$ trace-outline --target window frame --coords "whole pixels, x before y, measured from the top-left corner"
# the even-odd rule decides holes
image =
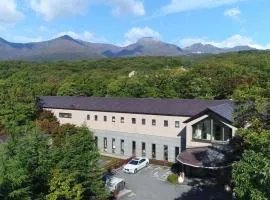
[[[175,128],[180,128],[180,121],[175,121]]]
[[[142,118],[142,125],[146,125],[146,119],[144,118]]]
[[[72,118],[72,113],[65,113],[61,112],[58,114],[59,118],[63,118],[70,119]]]
[[[103,148],[104,152],[107,152],[108,150],[108,138],[107,137],[103,137]]]
[[[169,121],[168,120],[164,120],[164,127],[169,127]]]
[[[121,117],[120,119],[120,123],[124,123],[125,119],[124,121],[124,117]]]

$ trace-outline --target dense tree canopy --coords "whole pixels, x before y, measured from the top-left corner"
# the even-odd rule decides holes
[[[70,125],[61,127],[62,131],[57,137],[41,132],[36,129],[27,130],[24,135],[15,139],[11,139],[5,144],[0,146],[0,199],[7,200],[35,199],[60,200],[75,200],[90,199],[90,197],[97,197],[101,198],[107,196],[103,183],[101,179],[102,169],[99,163],[99,153],[95,146],[94,138],[87,128],[78,128]]]

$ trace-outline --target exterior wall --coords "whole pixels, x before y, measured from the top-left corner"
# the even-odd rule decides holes
[[[126,156],[128,157],[133,156],[132,153],[132,142],[135,141],[136,143],[136,156],[142,156],[142,142],[145,142],[146,146],[146,157],[151,158],[152,158],[152,144],[156,144],[156,151],[155,155],[157,160],[164,160],[164,145],[168,145],[168,161],[173,162],[175,162],[176,157],[175,154],[175,147],[179,147],[180,150],[180,142],[179,138],[175,139],[173,138],[157,136],[137,134],[135,133],[132,134],[124,132],[118,132],[103,130],[97,130],[93,129],[91,130],[95,133],[94,134],[98,139],[98,146],[99,150],[103,153],[113,154],[112,151],[112,138],[114,138],[116,142],[115,146],[116,148],[115,155]],[[121,154],[121,150],[120,145],[121,140],[124,140],[124,154]],[[107,139],[107,152],[104,152],[104,137],[108,138]]]
[[[52,111],[59,120],[61,124],[70,123],[78,126],[85,125],[91,129],[124,132],[127,134],[134,134],[134,133],[146,135],[159,136],[175,138],[179,140],[178,135],[185,125],[182,122],[189,118],[187,117],[170,116],[152,115],[120,113],[103,112],[89,111],[71,110],[57,109],[47,109]],[[59,113],[72,113],[72,118],[59,118]],[[180,128],[175,128],[175,121],[180,121]],[[156,126],[152,126],[152,119],[156,119]],[[164,120],[168,120],[168,127],[164,127]],[[132,118],[136,118],[136,124],[132,124]],[[146,125],[142,125],[142,121],[143,117],[146,121]],[[120,123],[121,117],[124,117],[124,123]],[[98,119],[96,122],[93,116],[98,115]],[[102,117],[107,116],[107,120],[105,123]],[[115,116],[115,122],[112,122],[112,117]],[[87,115],[90,115],[90,120],[87,120]]]

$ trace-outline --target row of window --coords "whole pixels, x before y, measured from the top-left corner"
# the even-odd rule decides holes
[[[168,145],[163,145],[163,159],[167,161],[168,161],[168,153],[169,153],[168,149]],[[146,155],[146,144],[147,143],[143,142],[141,144],[141,156],[145,157]],[[103,140],[103,151],[106,152],[108,151],[108,141],[107,137],[104,137]],[[137,156],[136,141],[132,141],[132,154],[133,156]],[[151,157],[152,159],[156,159],[156,144],[153,143],[151,148],[152,152],[152,156]],[[125,151],[124,145],[124,141],[122,138],[120,141],[120,152],[123,156]],[[115,138],[112,138],[112,153],[116,153],[116,147],[115,142],[116,142]],[[179,147],[175,147],[175,158],[177,157],[180,152],[180,148]],[[98,137],[95,137],[96,142],[96,146],[98,143]]]
[[[175,128],[179,128],[180,127],[180,123],[179,121],[175,121]],[[164,127],[169,127],[169,124],[168,120],[164,120]],[[137,119],[136,118],[132,118],[131,121],[132,124],[136,124],[137,123]],[[142,117],[141,122],[142,125],[146,125],[146,120],[147,119],[143,118]],[[152,126],[156,126],[156,119],[152,119]],[[125,121],[124,117],[121,117],[120,119],[120,123],[125,123]],[[98,121],[98,115],[94,115],[94,121]],[[114,116],[112,116],[112,122],[116,122],[116,117]],[[103,121],[106,122],[107,120],[107,116],[103,116]],[[87,120],[90,120],[90,115],[87,115]]]
[[[59,118],[72,118],[72,113],[59,113]],[[164,120],[164,124],[163,122],[164,127],[169,127],[169,123],[168,120]],[[180,123],[179,121],[175,121],[175,128],[179,128],[180,127]],[[136,118],[132,118],[131,121],[132,124],[136,124],[137,123],[137,119]],[[142,118],[144,119],[141,119],[141,123],[142,125],[146,125],[146,119]],[[152,126],[156,126],[156,119],[152,119]],[[124,117],[121,117],[120,119],[120,123],[125,123],[125,121]],[[94,121],[98,121],[98,115],[94,115]],[[116,122],[116,117],[114,116],[112,116],[112,122]],[[107,122],[107,116],[103,116],[103,121],[106,122]],[[87,115],[87,120],[90,120],[90,115]]]

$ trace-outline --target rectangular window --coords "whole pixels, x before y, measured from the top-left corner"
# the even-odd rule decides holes
[[[156,126],[156,120],[154,119],[152,119],[152,126]]]
[[[222,127],[218,124],[214,124],[214,140],[219,141],[223,140],[222,133]]]
[[[175,121],[175,128],[180,128],[180,122],[179,121]]]
[[[121,123],[124,123],[124,117],[121,117]]]
[[[224,141],[229,141],[232,137],[232,129],[228,127],[224,127]]]
[[[94,118],[95,118],[95,121],[98,121],[98,116],[96,114]]]
[[[112,122],[115,122],[115,116],[112,117]]]
[[[132,141],[132,155],[135,156],[136,156],[136,141]]]
[[[112,138],[112,153],[115,153],[116,146],[115,145],[115,138]]]
[[[142,125],[145,125],[146,123],[146,119],[143,118],[142,121]]]
[[[87,120],[90,120],[90,115],[88,113],[87,118]]]
[[[168,161],[168,145],[164,145],[164,160]]]
[[[155,159],[156,159],[156,144],[152,144],[152,158]]]
[[[107,120],[107,116],[104,116],[104,122],[108,121]]]
[[[142,156],[145,157],[146,155],[146,146],[145,142],[142,142]]]
[[[132,124],[136,124],[136,118],[132,118]]]
[[[164,127],[168,127],[168,120],[164,120]]]
[[[72,118],[72,114],[70,113],[59,113],[59,118]]]
[[[176,159],[180,152],[180,148],[179,147],[175,147],[175,161],[177,161],[177,159]]]
[[[124,140],[121,140],[120,144],[121,154],[124,155]]]
[[[103,141],[104,143],[103,142],[104,145],[104,152],[107,152],[107,138],[105,136]]]
[[[193,133],[192,139],[203,140],[207,141],[211,141],[212,130],[211,125],[211,119],[207,118],[208,119],[205,119],[201,121],[196,124],[192,125],[192,135]]]

